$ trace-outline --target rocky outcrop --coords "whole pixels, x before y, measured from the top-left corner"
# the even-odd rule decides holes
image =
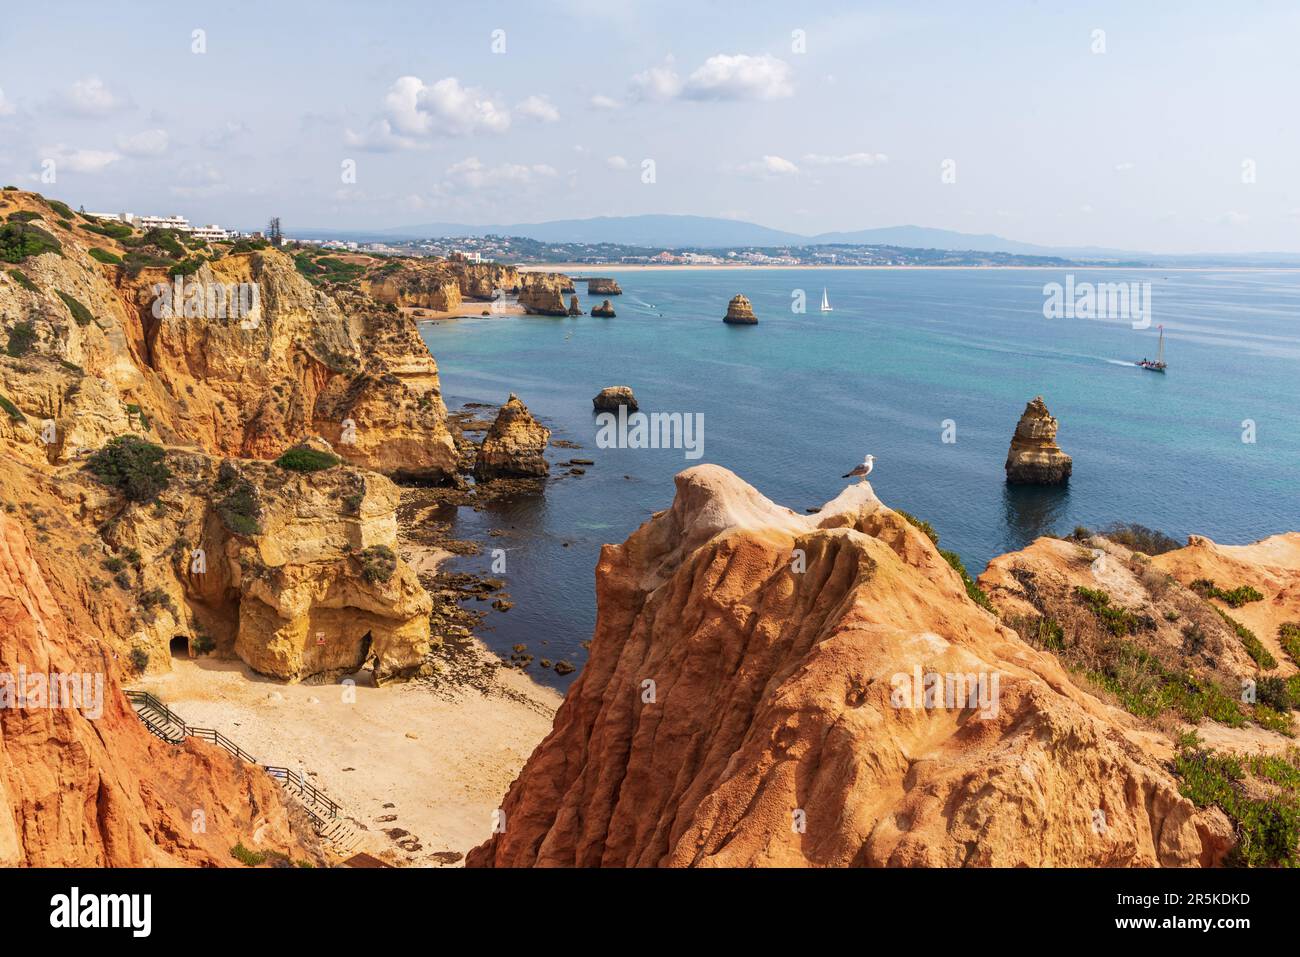
[[[363,279],[360,284],[362,290],[380,302],[403,307],[424,309],[442,312],[459,309],[462,304],[461,286],[456,277],[440,269],[417,270],[409,267],[386,272],[381,271],[372,278]]]
[[[547,474],[549,467],[543,455],[550,439],[550,431],[539,423],[516,395],[511,394],[506,404],[502,406],[477,453],[473,474],[480,481],[511,477],[539,477]]]
[[[757,324],[758,320],[753,310],[749,299],[742,294],[738,294],[730,300],[726,314],[723,321],[729,324],[739,324],[744,325]]]
[[[622,291],[617,281],[611,278],[588,277],[587,282],[587,288],[588,294],[593,296],[597,295],[612,296],[621,295]]]
[[[0,710],[0,867],[58,867],[231,866],[230,848],[239,843],[301,860],[320,861],[307,821],[292,814],[275,780],[254,765],[241,763],[217,747],[191,738],[178,748],[153,738],[128,706],[118,684],[118,664],[108,650],[71,621],[63,606],[67,597],[56,593],[34,553],[22,522],[0,510],[0,682],[35,675],[77,676],[90,691],[80,707],[52,707],[49,695],[16,707],[13,684],[0,685],[7,702]]]
[[[1028,403],[1016,426],[1005,466],[1007,482],[1013,484],[1060,484],[1068,481],[1072,468],[1072,459],[1059,448],[1055,441],[1058,425],[1057,420],[1051,416],[1041,396],[1037,396]]]
[[[566,315],[573,316],[581,316],[583,313],[579,305],[579,301],[577,296],[573,295],[570,300],[570,304]]]
[[[524,273],[521,278],[521,288],[519,294],[519,302],[527,314],[555,316],[568,316],[568,308],[565,304],[564,295],[572,284],[568,277],[561,274],[549,273]]]
[[[557,713],[552,733],[539,745],[501,804],[506,827],[467,856],[470,866],[688,866],[819,865],[969,866],[1206,865],[1220,862],[1232,841],[1231,826],[1218,810],[1197,810],[1159,761],[1147,755],[1131,719],[1078,689],[1052,656],[1034,650],[968,598],[961,580],[925,535],[878,501],[868,483],[853,485],[812,517],[778,507],[726,470],[706,464],[679,474],[675,501],[620,544],[604,546],[597,570],[597,621],[589,660]]]
[[[592,308],[591,313],[592,317],[614,318],[616,315],[615,311],[611,304],[609,299],[605,299],[601,304]]]
[[[638,410],[638,405],[632,389],[628,386],[611,386],[603,389],[593,399],[594,410],[598,412],[603,411],[617,412],[620,406],[626,406],[630,412]]]

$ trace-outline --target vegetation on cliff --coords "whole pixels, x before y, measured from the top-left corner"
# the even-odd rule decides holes
[[[168,487],[172,474],[165,461],[166,453],[164,448],[134,435],[116,436],[88,460],[86,468],[104,483],[120,490],[129,501],[140,503],[152,501]]]

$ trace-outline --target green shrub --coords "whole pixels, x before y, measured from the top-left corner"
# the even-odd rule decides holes
[[[1110,596],[1102,590],[1077,586],[1075,592],[1113,635],[1120,637],[1132,634],[1139,628],[1139,619],[1132,612],[1110,605]]]
[[[168,276],[174,278],[180,276],[188,276],[197,272],[207,261],[204,257],[199,256],[185,259],[168,269]]]
[[[134,668],[137,673],[142,673],[146,670],[150,660],[148,651],[139,647],[135,647],[130,653],[130,660]]]
[[[61,201],[55,200],[47,200],[48,205],[58,214],[65,219],[71,219],[74,214],[70,207]]]
[[[1264,729],[1287,736],[1292,737],[1290,712],[1281,712],[1266,704],[1259,703],[1255,705],[1253,717],[1256,723]]]
[[[36,337],[34,324],[29,321],[23,321],[16,324],[11,328],[6,349],[7,354],[12,357],[20,357],[26,354],[31,349]]]
[[[930,523],[920,519],[908,512],[903,510],[897,510],[899,514],[905,518],[908,522],[921,531],[929,538],[932,543],[938,546],[939,541],[939,537]]]
[[[28,223],[43,217],[39,212],[21,210],[12,213],[7,216],[8,222],[23,223]]]
[[[93,321],[93,317],[87,308],[76,299],[68,294],[61,291],[56,291],[58,296],[60,297],[68,308],[75,322],[80,326],[87,326]]]
[[[286,451],[275,461],[276,465],[283,469],[306,473],[318,471],[336,466],[341,462],[340,458],[330,453],[304,446],[296,446]]]
[[[166,488],[172,476],[165,462],[166,453],[163,448],[135,435],[126,435],[113,438],[90,458],[86,466],[99,480],[122,491],[130,502],[147,502],[156,499]]]
[[[241,841],[231,848],[230,852],[232,857],[247,866],[256,867],[265,863],[267,859],[266,853],[252,851],[244,847]]]
[[[1300,700],[1295,699],[1291,692],[1291,687],[1285,679],[1277,676],[1261,676],[1256,683],[1256,695],[1259,702],[1281,712],[1286,712],[1300,707]]]
[[[375,545],[365,549],[357,556],[362,566],[362,575],[367,582],[372,584],[388,582],[396,571],[397,565],[397,557],[390,547],[382,545]]]
[[[195,654],[207,654],[214,650],[216,646],[216,642],[211,636],[204,633],[201,633],[190,641],[190,647]]]
[[[97,221],[81,227],[93,233],[117,240],[123,240],[132,236],[134,231],[130,225],[114,221]]]
[[[1135,551],[1150,555],[1157,555],[1183,547],[1178,541],[1164,533],[1136,523],[1117,523],[1109,525],[1102,529],[1100,534],[1111,541]]]
[[[24,421],[25,417],[21,411],[5,396],[0,395],[0,408],[14,421]]]
[[[1288,622],[1279,626],[1278,640],[1284,651],[1296,664],[1300,664],[1300,623]]]
[[[1277,667],[1277,661],[1262,644],[1252,631],[1215,606],[1212,605],[1225,622],[1236,634],[1247,652],[1262,670],[1271,670]]]
[[[139,604],[146,610],[152,610],[158,607],[166,608],[176,618],[177,610],[174,602],[167,592],[160,588],[152,588],[141,593],[138,597]]]
[[[30,257],[50,252],[61,253],[61,244],[54,236],[42,228],[26,223],[15,223],[11,222],[0,226],[0,262],[19,263]]]
[[[940,554],[947,562],[960,576],[968,596],[971,600],[981,607],[991,612],[995,610],[987,595],[969,575],[960,557],[954,551],[939,549]]]
[[[123,261],[121,257],[111,252],[98,247],[93,247],[88,250],[88,254],[93,258],[102,263],[114,265],[121,264]]]
[[[127,565],[124,559],[114,556],[102,560],[101,566],[112,575],[121,572],[126,569]]]
[[[39,287],[28,277],[23,273],[16,269],[10,269],[7,274],[23,288],[31,292],[35,292],[39,291]]]
[[[1249,602],[1260,601],[1264,596],[1251,586],[1239,586],[1230,590],[1219,589],[1211,579],[1197,579],[1191,583],[1190,588],[1204,597],[1217,599],[1227,604],[1231,607],[1237,608]]]
[[[257,491],[251,482],[241,476],[234,479],[228,484],[228,490],[217,506],[218,515],[229,531],[244,536],[252,536],[260,534],[261,507]]]

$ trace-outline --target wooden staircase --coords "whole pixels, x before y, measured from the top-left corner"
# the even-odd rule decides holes
[[[311,819],[317,833],[344,855],[351,854],[362,842],[362,834],[348,819],[340,806],[303,776],[287,768],[262,764],[219,731],[189,725],[155,696],[147,692],[127,690],[125,693],[135,712],[151,733],[170,744],[178,745],[187,737],[196,737],[210,742],[226,750],[241,760],[260,767],[277,780],[286,791],[295,796]]]

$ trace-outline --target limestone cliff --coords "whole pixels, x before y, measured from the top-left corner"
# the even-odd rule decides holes
[[[543,455],[550,438],[550,431],[539,423],[516,395],[511,394],[506,404],[502,406],[477,453],[474,470],[477,480],[484,481],[504,477],[540,477],[547,474],[549,466]]]
[[[569,308],[564,301],[564,295],[572,286],[571,280],[566,276],[556,273],[540,273],[532,272],[523,274],[519,296],[519,302],[528,314],[555,316],[565,316],[569,314]]]
[[[738,294],[730,300],[723,322],[730,324],[737,324],[744,325],[757,324],[758,320],[753,310],[750,300],[742,294]]]
[[[676,499],[620,545],[605,545],[597,570],[597,621],[589,661],[558,712],[551,734],[539,745],[502,803],[505,829],[468,855],[473,866],[1028,865],[1196,865],[1220,862],[1233,839],[1226,817],[1182,798],[1170,773],[1144,751],[1132,719],[1078,689],[1052,656],[1036,651],[969,599],[962,581],[923,533],[879,502],[867,482],[852,486],[812,517],[780,508],[719,466],[698,466],[678,475]]]

